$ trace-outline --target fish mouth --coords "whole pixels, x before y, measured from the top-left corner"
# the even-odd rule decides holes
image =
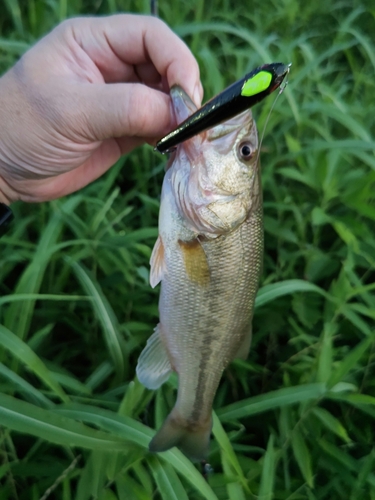
[[[180,123],[187,119],[190,115],[197,111],[197,107],[184,90],[178,85],[174,85],[170,91],[170,96],[172,100],[173,106],[173,111],[177,122]],[[177,131],[174,132],[177,133]]]

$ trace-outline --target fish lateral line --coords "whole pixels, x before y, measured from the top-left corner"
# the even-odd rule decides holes
[[[291,64],[286,65],[282,63],[271,63],[262,65],[255,69],[214,97],[206,103],[199,109],[191,115],[177,127],[157,142],[155,150],[163,154],[172,152],[178,144],[241,113],[261,101],[280,86],[290,70]]]

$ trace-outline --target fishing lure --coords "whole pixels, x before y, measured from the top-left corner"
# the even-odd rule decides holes
[[[281,63],[271,63],[262,65],[246,75],[210,100],[198,110],[189,117],[175,129],[158,141],[155,150],[161,153],[168,153],[174,150],[178,144],[202,132],[207,129],[215,126],[224,121],[229,119],[251,107],[262,100],[280,86],[286,76],[289,72],[291,64],[285,65]]]

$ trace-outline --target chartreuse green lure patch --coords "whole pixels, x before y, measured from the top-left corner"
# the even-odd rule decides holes
[[[241,90],[241,95],[247,97],[255,95],[260,93],[268,89],[270,84],[272,80],[272,74],[266,71],[261,71],[253,77],[246,81],[245,81]]]

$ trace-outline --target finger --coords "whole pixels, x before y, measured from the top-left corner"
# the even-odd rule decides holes
[[[120,74],[125,80],[131,71],[130,66],[148,63],[152,63],[161,77],[166,76],[169,86],[179,84],[192,98],[197,99],[198,94],[196,90],[200,85],[198,64],[189,49],[184,43],[167,25],[157,18],[125,14],[101,18],[79,18],[68,21],[65,25],[65,29],[70,29],[74,38],[101,71],[105,81],[122,81],[118,79]]]
[[[77,168],[54,178],[50,178],[43,188],[39,188],[39,195],[44,198],[39,201],[55,199],[66,195],[81,189],[95,180],[105,173],[121,156],[121,152],[117,143],[113,138],[103,142],[100,146],[89,159]],[[134,147],[138,145],[139,141],[133,139]]]
[[[152,63],[146,63],[135,66],[134,67],[135,74],[138,76],[138,81],[143,83],[149,86],[156,86],[160,84],[162,80],[160,75]]]
[[[112,137],[120,138],[125,136],[143,138],[160,138],[171,130],[175,125],[174,117],[171,108],[170,98],[159,90],[153,89],[141,84],[108,84],[104,85],[98,84],[85,84],[80,86],[80,90],[74,112],[77,116],[70,119],[70,127],[65,127],[73,137],[83,137],[88,141],[100,141]]]

